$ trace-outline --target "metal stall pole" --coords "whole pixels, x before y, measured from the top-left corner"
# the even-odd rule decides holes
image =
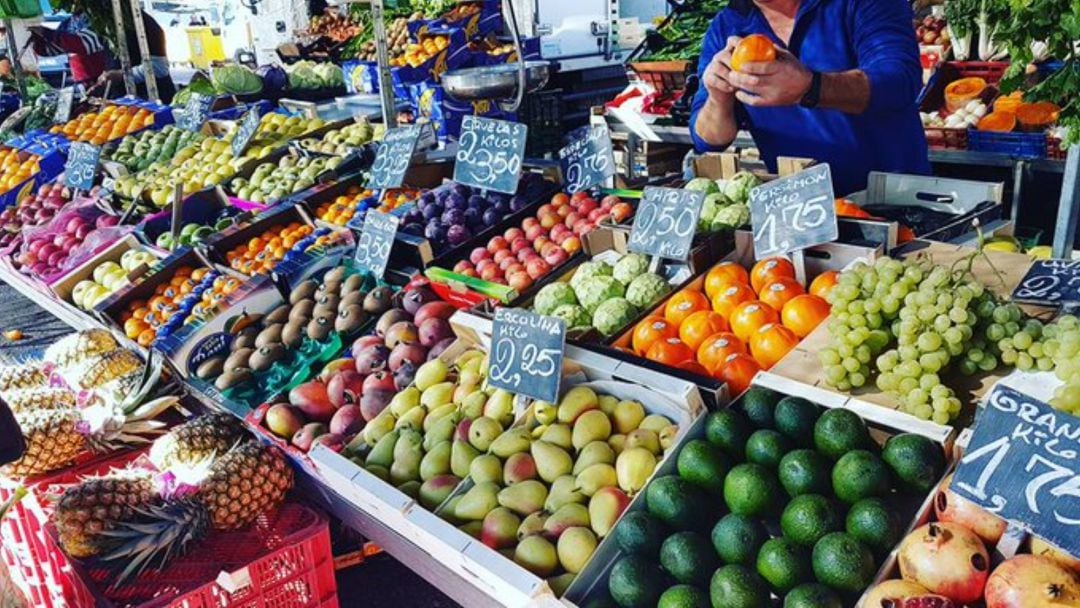
[[[148,99],[160,103],[155,75],[153,71],[152,62],[149,51],[148,41],[146,35],[145,25],[142,18],[142,13],[141,0],[130,0],[135,30],[142,58],[147,94]]]
[[[126,43],[125,28],[121,0],[112,0],[112,4],[114,20],[114,26],[116,34],[117,54],[120,61],[126,95],[134,95],[136,92],[135,84],[131,72],[130,54]]]
[[[1060,200],[1053,244],[1053,257],[1063,259],[1071,259],[1078,223],[1080,223],[1080,145],[1073,145],[1068,149],[1062,185],[1062,192]]]
[[[18,92],[23,104],[25,103],[26,93],[25,82],[23,76],[23,72],[20,60],[21,56],[15,36],[13,23],[11,19],[4,19],[3,24],[5,28],[5,34],[9,57]]]
[[[386,32],[384,4],[384,0],[371,0],[371,7],[378,68],[378,77],[384,125],[389,129],[397,126],[396,106],[389,64],[389,53]]]

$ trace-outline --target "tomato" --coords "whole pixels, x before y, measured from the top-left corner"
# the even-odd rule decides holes
[[[678,337],[678,327],[660,316],[649,316],[638,323],[633,331],[632,342],[633,350],[639,355],[644,355],[655,341]]]
[[[676,367],[683,363],[694,359],[694,352],[677,338],[668,338],[654,342],[645,355],[647,359],[669,366]]]
[[[733,311],[729,321],[732,331],[742,342],[747,342],[753,333],[763,326],[774,323],[779,323],[780,319],[779,313],[764,302],[757,300],[753,300],[738,305]]]
[[[809,293],[826,300],[828,295],[837,284],[839,275],[838,271],[827,271],[817,276],[811,283]]]
[[[721,286],[719,290],[712,299],[712,309],[723,316],[730,321],[731,314],[738,305],[742,303],[755,300],[756,296],[748,284],[740,283],[727,283]]]
[[[739,283],[749,285],[749,274],[746,269],[736,262],[729,261],[725,261],[718,264],[708,271],[705,281],[704,290],[711,301],[721,289],[725,283]]]
[[[727,321],[721,314],[711,311],[698,311],[687,317],[679,327],[679,339],[694,351],[709,337],[718,333],[728,331],[729,327]]]
[[[767,370],[772,367],[797,346],[799,339],[792,331],[782,325],[771,323],[759,328],[750,338],[750,347],[752,356],[763,369]]]
[[[796,279],[794,267],[790,261],[782,257],[772,257],[757,262],[753,267],[750,273],[750,281],[755,293],[759,293],[768,284],[779,278],[784,277]]]
[[[830,315],[830,305],[823,299],[815,295],[804,294],[791,299],[784,305],[781,315],[783,325],[789,329],[798,337],[804,338],[808,335],[822,322]]]
[[[697,353],[697,361],[705,367],[711,375],[715,375],[724,361],[733,354],[748,354],[747,346],[730,332],[722,332],[709,337],[699,347]]]
[[[751,356],[744,354],[732,354],[724,362],[718,373],[714,373],[714,377],[727,383],[732,399],[744,392],[750,387],[753,379],[761,369],[757,363]]]
[[[685,289],[671,296],[665,307],[664,317],[674,325],[679,326],[688,317],[695,312],[710,309],[710,304],[707,297],[701,292],[690,289]]]
[[[780,277],[766,285],[761,291],[758,298],[768,304],[777,311],[781,311],[786,303],[796,297],[805,293],[804,289],[796,280],[784,277]]]
[[[761,34],[754,34],[742,38],[733,52],[730,67],[733,70],[739,71],[745,63],[756,62],[770,62],[776,59],[776,47],[769,38]]]

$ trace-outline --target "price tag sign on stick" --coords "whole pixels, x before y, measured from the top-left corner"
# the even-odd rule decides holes
[[[100,147],[87,143],[77,142],[71,144],[65,168],[65,185],[70,188],[86,191],[90,190],[93,186],[101,152]]]
[[[366,214],[362,230],[358,241],[354,259],[359,267],[369,270],[378,278],[382,278],[385,272],[400,221],[398,217],[373,210],[369,210]]]
[[[558,400],[566,335],[566,324],[561,318],[544,316],[520,309],[498,308],[494,319],[488,379],[490,385],[516,394],[554,403]]]
[[[72,108],[74,101],[74,87],[67,87],[60,90],[58,94],[56,107],[54,117],[54,123],[65,123],[70,120]]]
[[[759,186],[751,190],[749,203],[751,216],[755,257],[760,260],[771,256],[782,255],[816,245],[833,241],[838,238],[838,227],[829,164],[822,164]]]
[[[455,182],[484,190],[491,190],[508,194],[515,194],[522,168],[528,129],[523,124],[468,115],[463,118],[453,178]]]
[[[1013,522],[1074,555],[1080,554],[1080,419],[1022,394],[999,383],[988,396],[986,406],[975,426],[968,448],[958,464],[950,489],[998,516]]]
[[[1012,299],[1016,301],[1053,306],[1080,303],[1080,261],[1060,260],[1039,260],[1032,265],[1012,294]]]
[[[389,130],[378,144],[374,161],[372,166],[369,186],[374,189],[398,188],[402,186],[421,133],[421,127],[417,125],[410,125]]]
[[[589,128],[586,137],[575,141],[561,150],[559,154],[564,178],[567,185],[567,190],[572,194],[602,183],[609,178],[615,175],[615,166],[610,135],[606,126],[594,126]]]
[[[190,131],[198,131],[206,121],[209,115],[211,107],[214,101],[213,97],[197,93],[192,93],[185,105],[185,109],[178,123],[180,128]]]
[[[631,251],[662,258],[685,261],[689,255],[705,195],[696,191],[659,187],[646,187],[636,213],[628,245]]]
[[[238,158],[242,156],[251,140],[258,129],[260,122],[260,118],[257,107],[255,107],[245,114],[238,124],[236,133],[232,141],[232,149],[234,157]]]

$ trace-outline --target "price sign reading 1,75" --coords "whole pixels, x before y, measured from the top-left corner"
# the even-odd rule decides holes
[[[839,234],[829,164],[823,164],[767,183],[753,189],[749,200],[755,257],[759,259],[780,255],[836,240]]]
[[[977,421],[970,443],[959,463],[951,487],[953,491],[1001,517],[1017,524],[1074,555],[1080,554],[1080,419],[999,384],[990,392],[985,409]]]
[[[685,261],[689,255],[705,195],[695,191],[658,187],[646,187],[636,213],[628,245],[631,251],[663,258]]]
[[[549,317],[519,309],[498,308],[494,319],[488,380],[491,386],[543,401],[557,402],[562,370],[562,361],[565,348],[566,324],[561,318]]]
[[[399,224],[399,218],[393,215],[381,213],[370,209],[366,214],[362,230],[358,240],[354,259],[359,267],[369,270],[379,279],[384,276]]]
[[[589,128],[586,137],[574,141],[559,152],[564,177],[568,191],[572,194],[602,183],[616,173],[610,136],[606,126],[594,126]]]
[[[375,189],[398,188],[402,186],[421,133],[421,125],[410,125],[389,130],[378,145],[371,171],[369,186]]]
[[[472,116],[464,116],[460,134],[453,181],[484,190],[491,190],[509,194],[515,194],[522,168],[528,129],[524,124]]]

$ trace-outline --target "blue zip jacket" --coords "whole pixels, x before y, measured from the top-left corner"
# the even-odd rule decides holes
[[[749,130],[770,170],[776,171],[776,156],[806,157],[830,164],[836,194],[840,196],[864,189],[870,170],[920,174],[930,174],[926,142],[915,101],[921,87],[921,69],[910,7],[905,0],[803,0],[798,9],[788,49],[808,68],[819,72],[838,72],[858,68],[867,75],[870,85],[870,105],[860,116],[834,110],[807,109],[797,105],[785,107],[748,107],[736,101],[736,113],[741,127]],[[699,76],[715,55],[724,48],[727,37],[765,34],[778,46],[784,47],[752,0],[732,0],[727,8],[718,14],[707,33],[699,63]],[[696,136],[697,113],[707,100],[708,92],[702,85],[694,99],[690,130],[698,152],[718,150]]]

